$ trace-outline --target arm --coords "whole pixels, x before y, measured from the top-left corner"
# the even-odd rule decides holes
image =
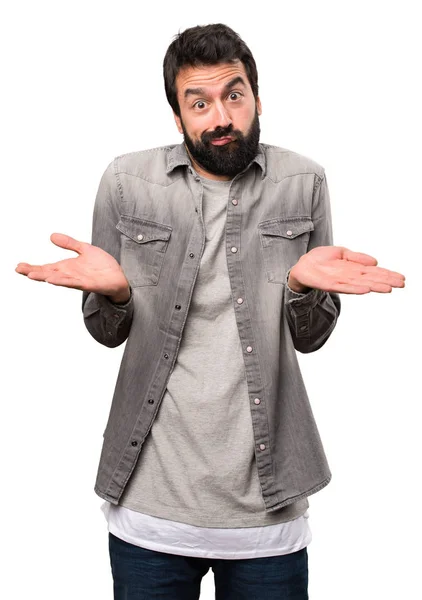
[[[294,278],[294,266],[287,272],[285,284],[285,303],[286,315],[295,349],[303,353],[313,352],[323,346],[331,334],[336,324],[341,308],[339,293],[330,292],[313,288],[305,288],[296,282]],[[315,229],[311,232],[308,246],[308,252],[317,246],[333,246],[333,241],[330,199],[325,173],[323,178],[316,177],[312,206],[312,219]]]
[[[128,283],[128,288],[115,296],[111,297],[94,292],[83,291],[82,298],[82,308],[85,326],[96,341],[108,347],[116,347],[123,343],[128,337],[133,317],[133,292]],[[120,200],[115,171],[115,161],[111,161],[104,173],[99,185],[94,206],[92,226],[92,245],[99,247],[112,256],[120,265],[120,232],[116,229],[116,225],[120,218]]]

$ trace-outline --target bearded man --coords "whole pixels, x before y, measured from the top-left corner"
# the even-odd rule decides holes
[[[108,522],[110,559],[116,600],[159,597],[174,600],[198,600],[202,578],[212,567],[218,600],[249,600],[253,598],[303,600],[308,598],[309,497],[330,483],[331,474],[300,371],[296,352],[311,353],[322,347],[333,332],[340,312],[340,294],[389,293],[393,287],[404,287],[404,275],[378,267],[376,258],[333,244],[330,202],[325,171],[317,162],[287,149],[261,143],[259,119],[262,111],[255,60],[240,36],[222,23],[190,28],[177,35],[165,54],[163,69],[166,95],[183,143],[116,156],[103,173],[95,202],[91,245],[57,232],[50,237],[52,242],[79,255],[50,265],[19,264],[16,270],[32,279],[82,290],[83,319],[91,336],[110,349],[126,343],[105,432],[95,487]]]

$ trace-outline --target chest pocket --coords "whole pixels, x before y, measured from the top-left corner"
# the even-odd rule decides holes
[[[263,256],[268,281],[272,283],[284,283],[288,269],[294,265],[307,250],[310,234],[314,227],[312,220],[308,217],[293,217],[289,218],[276,218],[264,221],[258,224],[258,228],[261,244],[261,249]]]
[[[170,226],[136,217],[125,215],[121,215],[116,227],[122,233],[121,240],[121,266],[131,286],[135,287],[157,285],[159,280],[161,271],[172,230]]]

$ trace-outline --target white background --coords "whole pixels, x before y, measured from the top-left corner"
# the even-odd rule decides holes
[[[390,294],[342,295],[342,314],[330,339],[319,352],[299,356],[308,392],[333,475],[330,485],[310,498],[309,592],[311,600],[402,599],[419,597],[421,456],[420,316],[421,120],[421,46],[417,2],[259,2],[248,6],[242,2],[183,3],[95,2],[12,2],[2,15],[1,175],[2,189],[2,394],[1,406],[2,596],[10,600],[41,596],[45,600],[112,600],[107,524],[100,509],[102,501],[93,490],[104,430],[124,346],[111,350],[96,343],[84,327],[81,310],[82,292],[29,280],[13,271],[19,261],[40,264],[74,256],[50,243],[51,232],[62,232],[90,242],[93,203],[101,175],[109,162],[119,154],[182,141],[165,98],[161,67],[165,51],[178,31],[195,25],[221,21],[236,30],[251,48],[258,66],[262,105],[261,140],[304,154],[325,166],[331,197],[335,244],[376,256],[380,266],[404,273],[407,286]],[[212,570],[203,578],[201,599],[215,598]]]

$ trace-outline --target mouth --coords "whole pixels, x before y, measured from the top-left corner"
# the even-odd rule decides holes
[[[211,140],[211,143],[218,146],[225,145],[235,140],[231,137],[224,137],[220,138]]]

